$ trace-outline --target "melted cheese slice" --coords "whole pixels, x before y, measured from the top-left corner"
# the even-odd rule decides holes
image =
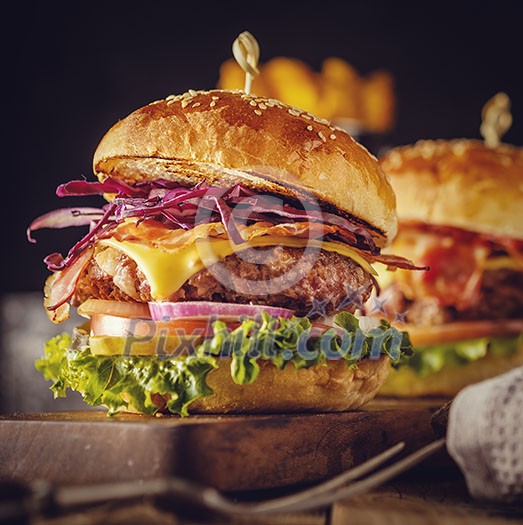
[[[100,245],[112,247],[121,251],[134,260],[147,279],[151,289],[151,297],[157,301],[165,301],[181,288],[188,279],[200,271],[232,254],[241,252],[249,248],[264,247],[280,245],[295,248],[304,248],[309,247],[337,253],[350,258],[358,264],[368,273],[375,275],[375,271],[368,261],[356,250],[339,242],[313,240],[304,238],[266,235],[252,239],[248,242],[236,245],[227,239],[217,239],[213,238],[199,239],[188,245],[174,249],[167,249],[163,247],[146,245],[125,240],[121,241],[112,238],[101,240]]]

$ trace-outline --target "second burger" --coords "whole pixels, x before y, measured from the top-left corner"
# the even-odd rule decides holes
[[[388,284],[381,295],[380,306],[397,325],[408,331],[416,351],[413,358],[392,373],[381,393],[403,396],[430,395],[453,395],[466,385],[498,374],[523,363],[523,346],[520,334],[523,329],[523,149],[505,144],[490,148],[479,140],[424,140],[413,145],[396,148],[383,157],[381,165],[390,178],[396,194],[400,227],[392,248],[395,252],[431,267],[428,272],[391,272],[387,278]]]

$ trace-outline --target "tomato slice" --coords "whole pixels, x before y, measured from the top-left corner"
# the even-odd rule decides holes
[[[515,319],[508,320],[492,321],[472,321],[454,322],[441,325],[427,326],[419,326],[408,324],[397,325],[397,328],[408,332],[413,346],[424,346],[454,342],[485,337],[506,337],[518,334],[523,331],[523,320]]]
[[[185,336],[199,336],[207,337],[213,335],[212,326],[213,318],[185,318],[175,319],[168,321],[154,321],[146,319],[134,318],[127,318],[116,316],[101,314],[96,314],[91,316],[90,332],[91,336],[114,336],[142,338],[168,335]],[[232,329],[236,328],[240,322],[226,321],[227,326]]]
[[[157,322],[149,319],[130,318],[101,314],[95,314],[91,316],[90,331],[90,350],[95,355],[136,355],[149,356],[158,355],[163,356],[180,355],[181,352],[192,353],[197,345],[205,338],[213,335],[212,324],[214,318],[183,318],[164,322],[162,321]],[[236,321],[227,322],[227,326],[233,329],[240,324]]]

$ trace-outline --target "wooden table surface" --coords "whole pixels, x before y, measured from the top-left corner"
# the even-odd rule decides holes
[[[402,439],[406,440],[409,448],[416,448],[431,440],[430,417],[438,403],[397,404],[378,400],[361,412],[340,414],[294,415],[151,420],[135,416],[108,419],[101,413],[20,415],[0,417],[0,472],[31,482],[38,464],[40,476],[59,484],[82,484],[135,479],[138,471],[144,479],[161,475],[189,475],[199,482],[214,481],[216,487],[241,500],[263,499],[297,490],[300,482],[306,486],[336,474]],[[108,503],[59,517],[33,520],[37,525],[111,525],[200,523],[328,525],[377,525],[444,524],[469,525],[523,523],[523,505],[494,504],[475,501],[469,497],[461,475],[446,453],[439,453],[413,471],[373,491],[336,504],[328,510],[298,514],[272,516],[255,519],[203,517],[190,521],[176,516],[172,510],[147,499],[125,504]],[[154,450],[159,451],[158,466],[148,472],[148,467]],[[237,486],[249,487],[249,493],[237,492]],[[197,456],[203,457],[208,464],[196,461]],[[61,455],[61,470],[55,467]]]
[[[264,490],[310,484],[329,478],[370,458],[401,441],[405,442],[405,451],[415,450],[435,439],[430,423],[431,415],[442,404],[376,401],[359,411],[337,413],[193,416],[188,418],[168,417],[159,418],[127,414],[109,418],[102,411],[29,414],[0,416],[0,477],[15,477],[27,483],[40,478],[58,485],[85,485],[178,476],[228,492]]]

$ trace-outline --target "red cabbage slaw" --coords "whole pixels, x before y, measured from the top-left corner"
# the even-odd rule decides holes
[[[128,218],[154,219],[171,228],[191,229],[203,222],[222,222],[231,240],[238,245],[244,242],[236,223],[237,219],[275,223],[316,222],[338,227],[338,233],[331,235],[345,243],[376,256],[380,253],[370,233],[363,227],[337,215],[316,210],[299,209],[286,202],[274,207],[274,198],[259,194],[240,184],[227,188],[211,187],[202,182],[192,187],[185,187],[176,182],[161,179],[131,184],[110,177],[102,182],[91,182],[84,180],[74,180],[61,185],[55,191],[59,197],[112,194],[114,198],[102,208],[67,208],[48,213],[34,220],[27,230],[28,241],[35,242],[31,233],[42,228],[59,228],[81,225],[90,225],[89,232],[71,248],[66,257],[58,253],[49,254],[44,260],[50,271],[59,271],[69,266],[82,254],[84,250],[98,240],[107,237],[114,228]],[[198,213],[203,209],[204,215]]]

